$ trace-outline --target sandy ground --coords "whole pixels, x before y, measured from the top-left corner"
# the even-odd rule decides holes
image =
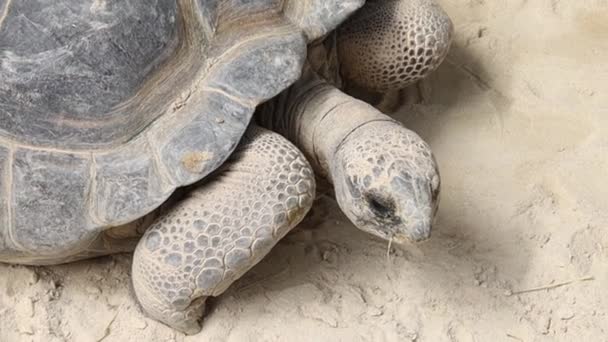
[[[456,40],[447,62],[430,79],[421,84],[423,102],[403,108],[399,117],[431,143],[440,164],[443,178],[442,202],[434,238],[418,250],[392,249],[387,260],[387,244],[355,230],[340,213],[333,200],[324,198],[315,210],[316,215],[282,241],[268,257],[215,301],[201,333],[188,338],[142,316],[130,290],[128,254],[54,267],[0,266],[0,341],[432,341],[608,341],[608,105],[608,2],[604,0],[569,1],[551,0],[486,1],[482,0],[445,0],[441,2],[455,22]]]

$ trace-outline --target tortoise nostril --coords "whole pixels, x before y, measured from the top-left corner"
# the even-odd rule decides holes
[[[394,215],[394,211],[395,206],[393,200],[389,198],[384,198],[374,194],[367,194],[366,197],[370,208],[373,213],[379,217],[384,218],[388,218]]]

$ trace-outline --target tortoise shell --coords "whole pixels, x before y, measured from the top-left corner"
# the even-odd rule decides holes
[[[257,105],[281,92],[300,76],[308,42],[327,33],[363,4],[363,0],[142,0],[116,1],[94,0],[0,0],[0,261],[18,260],[29,255],[68,255],[87,246],[104,229],[134,221],[158,207],[178,188],[198,181],[220,166],[235,148],[246,128]]]

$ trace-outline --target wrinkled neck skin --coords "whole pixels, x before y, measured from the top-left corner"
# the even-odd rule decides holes
[[[396,122],[380,113],[371,106],[347,95],[335,87],[320,79],[308,69],[302,79],[278,98],[265,105],[257,118],[263,127],[267,127],[283,135],[296,144],[306,156],[318,175],[333,183],[331,176],[338,160],[336,156],[343,142],[354,132],[371,123],[381,121]],[[348,117],[344,117],[344,113],[348,113]]]
[[[308,57],[307,59],[311,70],[332,85],[339,89],[344,89],[344,85],[343,80],[340,74],[340,65],[338,55],[338,31],[334,30],[325,36],[310,44],[308,48]]]
[[[326,36],[310,44],[308,51],[308,61],[311,69],[318,75],[327,82],[347,94],[366,103],[372,104],[376,108],[383,112],[388,113],[395,112],[403,103],[397,98],[402,96],[400,89],[393,89],[382,92],[375,91],[358,86],[341,77],[339,57],[337,51],[337,44],[338,36],[337,31],[333,31]]]

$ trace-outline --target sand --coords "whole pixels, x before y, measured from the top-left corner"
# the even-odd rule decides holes
[[[608,88],[608,2],[604,0],[571,1],[549,0],[486,1],[482,0],[442,0],[442,4],[455,22],[456,38],[448,59],[433,76],[419,85],[421,99],[401,109],[398,117],[432,144],[443,174],[442,204],[432,240],[416,249],[392,248],[387,259],[387,244],[354,229],[330,198],[321,198],[314,215],[285,239],[260,264],[213,302],[201,333],[189,338],[143,316],[131,294],[129,278],[130,256],[120,255],[55,267],[0,266],[0,341],[455,341],[608,341]]]

